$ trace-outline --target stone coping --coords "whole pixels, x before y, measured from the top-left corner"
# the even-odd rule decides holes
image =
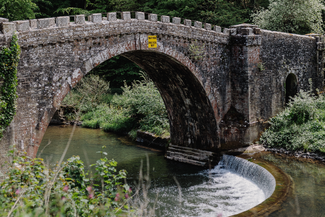
[[[2,34],[12,34],[16,31],[20,32],[24,32],[33,30],[38,29],[53,28],[66,27],[72,25],[86,25],[90,23],[100,23],[113,22],[121,20],[127,21],[134,20],[131,15],[130,10],[125,12],[110,12],[106,14],[106,17],[103,17],[103,14],[99,13],[92,14],[87,17],[87,22],[85,15],[77,15],[73,16],[73,22],[70,21],[70,16],[63,16],[52,18],[46,18],[26,20],[8,22],[8,20],[2,17],[2,22],[0,22],[0,30]],[[181,22],[182,19],[178,17],[173,17],[162,15],[160,17],[160,21],[158,21],[159,16],[156,14],[149,14],[146,19],[145,12],[135,12],[135,20],[145,20],[153,22],[159,22],[169,24],[173,24],[187,26],[199,29],[221,33],[221,27],[212,25],[208,23],[203,24],[202,22],[197,21],[193,21],[186,19],[183,20],[183,25]],[[226,27],[223,33],[229,35],[229,31]],[[121,19],[118,19],[117,13],[121,13]]]

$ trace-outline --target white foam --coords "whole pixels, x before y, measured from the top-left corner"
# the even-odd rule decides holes
[[[250,168],[247,174],[244,167],[251,167],[255,164],[242,159],[238,159],[234,157],[226,157],[213,169],[211,171],[207,170],[195,175],[201,176],[203,180],[209,180],[193,186],[185,187],[181,187],[181,202],[179,202],[179,190],[176,185],[167,187],[156,188],[150,191],[150,194],[156,195],[157,191],[159,194],[158,201],[156,205],[159,210],[159,216],[199,216],[210,217],[220,216],[224,217],[240,213],[244,211],[252,208],[262,202],[273,193],[275,185],[264,188],[268,185],[273,185],[272,177],[265,178],[260,175],[265,175],[264,171],[260,171],[260,167],[268,173],[265,169],[257,165],[256,174],[260,176],[256,178]],[[186,178],[187,175],[183,175],[181,178]],[[250,179],[255,180],[254,184]],[[260,182],[256,181],[260,178]]]

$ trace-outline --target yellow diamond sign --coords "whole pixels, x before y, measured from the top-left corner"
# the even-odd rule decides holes
[[[148,48],[157,48],[157,36],[155,35],[148,35]]]

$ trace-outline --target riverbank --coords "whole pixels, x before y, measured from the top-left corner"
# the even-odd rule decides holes
[[[325,98],[323,94],[316,95],[311,91],[300,91],[287,105],[284,111],[269,120],[270,126],[261,136],[259,143],[264,145],[269,151],[291,155],[298,157],[317,159],[323,161],[325,154]]]

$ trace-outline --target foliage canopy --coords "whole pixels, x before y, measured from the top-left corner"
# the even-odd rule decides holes
[[[270,0],[270,5],[269,3],[268,9],[262,9],[252,14],[253,22],[261,28],[276,31],[295,33],[301,34],[314,33],[323,33],[323,24],[322,13],[325,9],[325,7],[322,0]]]

